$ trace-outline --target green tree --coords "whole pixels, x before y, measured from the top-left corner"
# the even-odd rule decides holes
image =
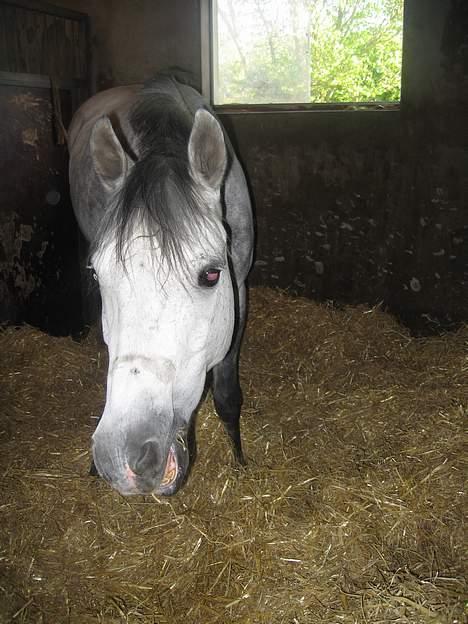
[[[219,64],[217,80],[219,101],[250,103],[281,102],[294,102],[300,100],[309,100],[310,84],[309,0],[218,0],[218,60]]]
[[[321,102],[395,101],[400,99],[402,40],[403,0],[323,0],[314,4],[314,13],[311,23],[311,102]]]
[[[220,32],[224,33],[218,44],[218,102],[259,103],[282,102],[341,102],[388,101],[399,100],[400,94],[403,8],[403,0],[281,0],[218,0]]]

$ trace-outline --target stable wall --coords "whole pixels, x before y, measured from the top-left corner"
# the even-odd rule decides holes
[[[78,333],[82,327],[78,233],[71,206],[68,184],[68,153],[63,128],[69,124],[73,112],[86,89],[87,55],[86,19],[79,15],[47,6],[24,2],[20,5],[1,0],[0,5],[0,323],[22,324],[27,323],[54,334]],[[53,76],[53,91],[51,87],[49,75]]]
[[[86,13],[90,16],[91,53],[91,81],[96,91],[117,85],[137,83],[149,78],[158,71],[170,67],[178,67],[188,72],[198,80],[201,72],[200,53],[199,0],[89,0],[57,0],[54,4]]]
[[[349,303],[382,303],[416,329],[433,330],[441,324],[446,327],[468,318],[467,264],[468,184],[468,2],[406,0],[402,102],[400,111],[357,111],[231,114],[221,115],[248,172],[256,205],[258,236],[256,263],[251,281],[290,289],[298,294]]]
[[[401,110],[259,113],[224,113],[220,116],[246,169],[255,203],[257,222],[257,253],[251,283],[282,287],[302,295],[344,303],[382,303],[416,329],[428,330],[452,326],[468,318],[467,272],[468,134],[465,111],[468,103],[468,3],[462,0],[406,0],[402,97]],[[95,82],[99,88],[144,80],[163,67],[178,66],[191,72],[195,84],[201,84],[199,3],[194,1],[108,0],[97,3],[86,0],[61,0],[61,4],[86,12],[91,16]]]

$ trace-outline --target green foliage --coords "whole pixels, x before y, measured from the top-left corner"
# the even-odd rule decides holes
[[[403,0],[289,0],[289,10],[295,14],[289,21],[289,31],[271,17],[275,1],[237,0],[236,11],[223,12],[223,20],[232,22],[228,26],[231,39],[237,38],[230,54],[219,54],[218,102],[262,103],[281,102],[342,102],[395,101],[400,99],[402,40]],[[242,38],[241,9],[254,2],[261,26],[250,39]],[[302,10],[301,17],[307,15],[308,23],[298,20],[298,10]],[[302,35],[291,32],[291,25],[302,31]],[[230,4],[233,0],[218,0],[219,6],[223,2]]]
[[[392,101],[399,100],[400,96],[403,0],[342,0],[337,3],[327,3],[325,14],[315,26],[312,34],[311,57],[311,102],[339,102]]]
[[[292,47],[287,40],[283,39],[275,47],[275,58],[272,57],[264,41],[259,42],[255,49],[254,53],[251,53],[249,62],[244,69],[242,63],[236,60],[229,65],[222,68],[226,96],[230,101],[260,103],[283,102],[297,102],[299,93],[306,102],[309,95],[309,71],[305,61],[299,69],[291,52]],[[292,66],[295,70],[291,71]]]

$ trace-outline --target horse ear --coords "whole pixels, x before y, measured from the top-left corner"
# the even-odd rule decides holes
[[[188,148],[188,154],[191,172],[193,178],[204,186],[214,190],[219,190],[223,180],[227,162],[227,155],[223,132],[219,123],[209,112],[204,109],[198,109],[195,115],[194,122],[189,141]]]
[[[128,160],[120,142],[116,135],[109,118],[103,115],[95,124],[92,131],[90,142],[91,153],[95,169],[106,189],[110,191],[116,191],[122,184],[128,169]]]

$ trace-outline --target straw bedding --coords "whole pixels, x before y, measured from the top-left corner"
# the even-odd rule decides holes
[[[81,345],[68,338],[54,338],[28,327],[5,329],[0,335],[0,621],[55,623],[248,623],[289,624],[367,622],[453,623],[466,621],[462,603],[466,592],[463,563],[464,453],[462,427],[468,404],[468,328],[440,337],[415,339],[391,317],[377,309],[351,308],[339,310],[265,289],[255,289],[251,295],[250,315],[241,364],[244,391],[243,434],[249,464],[245,470],[233,467],[227,440],[208,397],[197,417],[198,458],[186,487],[173,498],[139,497],[125,499],[88,473],[90,437],[103,406],[106,368],[105,349],[93,333]]]

